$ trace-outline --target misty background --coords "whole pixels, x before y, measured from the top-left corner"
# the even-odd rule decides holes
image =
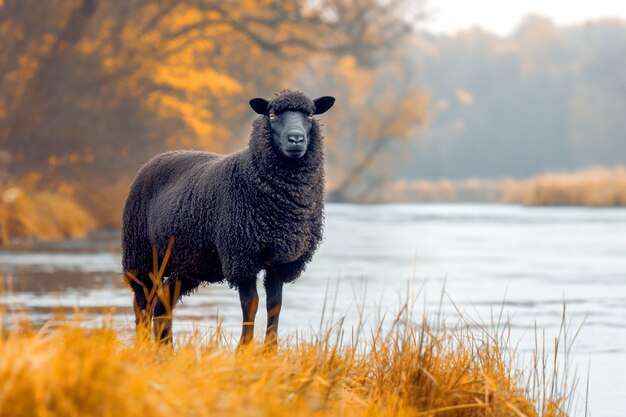
[[[413,36],[411,62],[420,74],[420,84],[430,92],[431,120],[422,133],[417,135],[410,148],[411,160],[399,171],[408,178],[526,177],[548,171],[578,170],[596,165],[612,166],[626,162],[626,26],[625,21],[605,19],[574,26],[557,27],[547,17],[527,16],[509,37],[500,37],[479,29],[469,30],[453,36]]]
[[[2,241],[12,236],[76,236],[94,228],[119,225],[121,208],[128,186],[139,166],[156,154],[171,149],[189,148],[228,153],[246,146],[253,114],[247,100],[257,96],[268,97],[284,88],[300,89],[310,96],[336,95],[338,106],[322,118],[326,135],[327,187],[329,201],[361,203],[408,201],[492,201],[528,204],[587,205],[625,205],[626,106],[626,21],[617,17],[595,18],[579,23],[558,26],[550,16],[526,15],[505,36],[479,27],[445,32],[429,30],[436,15],[461,16],[447,1],[370,0],[274,1],[152,1],[136,2],[1,0],[0,6],[0,190],[3,194],[0,218]],[[580,179],[563,181],[550,176],[541,184],[524,180],[555,172],[582,172]],[[43,224],[41,213],[57,213],[52,225]]]

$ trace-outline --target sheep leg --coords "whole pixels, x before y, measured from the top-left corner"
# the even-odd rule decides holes
[[[264,282],[267,296],[267,326],[265,344],[269,349],[276,349],[278,342],[278,325],[282,302],[282,293],[284,282],[293,282],[301,273],[304,268],[304,261],[296,261],[290,263],[274,265],[267,268]]]
[[[254,322],[258,307],[259,299],[256,287],[256,281],[253,281],[251,284],[239,287],[239,292],[240,300],[243,316],[241,337],[238,348],[240,349],[248,344],[253,340],[254,332]]]
[[[135,293],[133,301],[133,308],[135,315],[135,319],[136,331],[139,332],[139,329],[143,327],[147,327],[148,323],[148,317],[146,308],[147,302],[145,297],[141,294]]]
[[[171,343],[172,338],[171,334],[173,311],[175,305],[182,296],[188,294],[200,285],[202,281],[185,277],[183,278],[173,274],[164,281],[162,292],[157,298],[154,309],[153,330],[155,338],[158,342]]]
[[[267,325],[265,339],[265,347],[272,350],[277,348],[277,334],[279,318],[282,304],[282,295],[283,283],[281,279],[265,279],[265,285],[267,300],[266,304],[267,306]]]
[[[132,289],[134,297],[133,302],[133,307],[135,316],[136,332],[141,328],[148,328],[149,322],[149,315],[147,311],[147,298],[149,293],[152,289],[152,282],[149,278],[147,273],[140,273],[136,270],[127,272],[124,275],[125,280]]]

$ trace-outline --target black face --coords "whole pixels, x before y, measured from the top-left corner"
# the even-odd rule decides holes
[[[250,101],[250,105],[254,111],[269,118],[274,143],[282,156],[292,159],[301,159],[306,153],[310,144],[310,131],[313,124],[313,119],[314,115],[321,114],[325,112],[333,106],[335,99],[329,96],[323,96],[312,101],[315,109],[314,114],[306,114],[300,111],[293,111],[289,110],[278,113],[273,112],[269,101],[261,98],[255,98]]]
[[[313,115],[308,115],[298,111],[287,111],[277,114],[270,111],[269,115],[270,123],[272,129],[274,142],[277,148],[283,156],[293,159],[297,159],[301,158],[305,155],[309,145],[309,135],[312,125]]]

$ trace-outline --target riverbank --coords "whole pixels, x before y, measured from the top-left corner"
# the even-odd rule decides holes
[[[519,366],[506,336],[506,327],[492,333],[487,329],[453,331],[431,328],[425,320],[418,325],[407,314],[406,306],[388,331],[374,330],[366,341],[353,332],[330,329],[306,341],[293,335],[284,337],[277,353],[267,353],[259,346],[237,354],[218,326],[205,335],[193,334],[177,340],[174,350],[144,340],[134,343],[126,340],[108,326],[87,330],[78,322],[66,322],[61,316],[54,319],[57,327],[32,330],[26,319],[11,330],[0,328],[0,379],[4,382],[0,405],[3,415],[68,417],[88,415],[107,416],[228,416],[249,415],[272,416],[494,416],[504,417],[566,416],[570,393],[567,386],[552,385],[552,377],[541,367],[546,358],[535,358],[534,362]]]
[[[626,169],[623,165],[612,168],[594,168],[576,172],[548,173],[525,179],[506,178],[497,180],[479,179],[430,181],[422,180],[412,182],[400,181],[393,182],[380,194],[372,197],[371,202],[461,202],[517,204],[531,206],[576,206],[599,207],[626,207]]]

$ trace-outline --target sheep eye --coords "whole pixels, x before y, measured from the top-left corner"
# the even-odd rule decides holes
[[[313,119],[313,115],[312,114],[308,116],[308,119],[312,121]]]
[[[270,120],[274,120],[276,119],[276,115],[274,113],[270,113],[269,116]]]

